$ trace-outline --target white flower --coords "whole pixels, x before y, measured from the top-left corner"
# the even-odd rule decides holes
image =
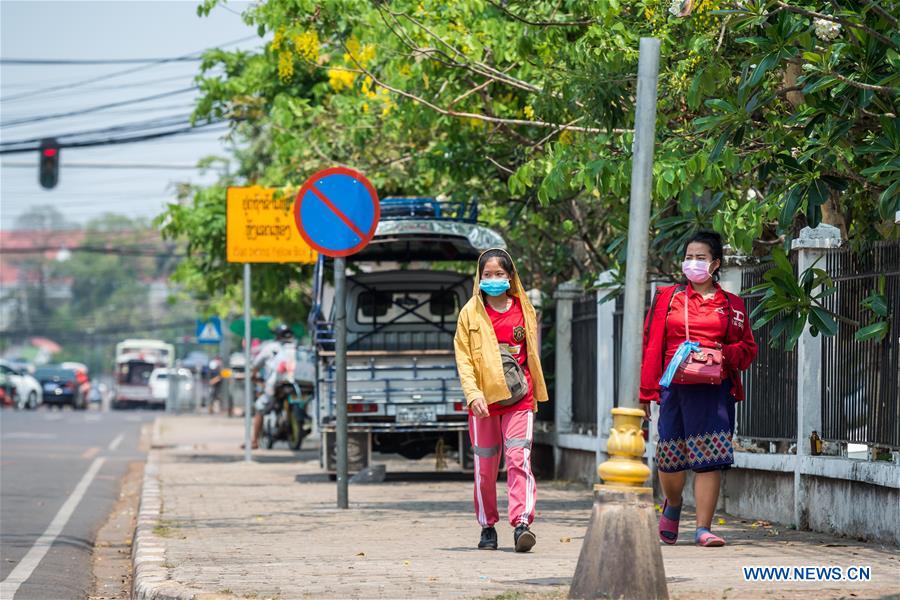
[[[841,29],[841,25],[832,21],[820,18],[816,18],[814,21],[814,28],[817,37],[823,41],[832,41],[839,37]]]
[[[791,150],[791,154],[794,159],[796,159],[800,156],[801,152],[799,148],[794,146]]]

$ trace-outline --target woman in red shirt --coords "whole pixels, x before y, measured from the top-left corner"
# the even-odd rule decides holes
[[[721,289],[717,282],[723,254],[721,238],[717,233],[699,232],[687,244],[682,269],[689,283],[660,289],[645,322],[640,398],[642,402],[660,402],[656,463],[665,499],[659,526],[660,540],[669,545],[677,541],[683,490],[688,469],[694,471],[694,490],[697,525],[694,542],[702,546],[723,546],[725,541],[711,532],[711,523],[720,488],[721,471],[728,469],[733,462],[732,438],[734,430],[735,402],[744,398],[739,372],[747,369],[756,355],[757,347],[748,321],[744,304],[740,298]],[[659,382],[664,370],[689,332],[691,342],[722,350],[723,381],[716,384],[671,384],[661,389]]]

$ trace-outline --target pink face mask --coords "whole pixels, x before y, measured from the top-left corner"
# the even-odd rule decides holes
[[[685,260],[682,264],[682,269],[684,274],[691,282],[698,283],[703,283],[710,279],[711,276],[709,271],[710,263],[706,261],[698,260]]]

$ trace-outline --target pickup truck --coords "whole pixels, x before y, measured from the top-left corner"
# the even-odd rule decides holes
[[[394,453],[415,460],[434,452],[454,453],[463,468],[471,468],[471,455],[467,423],[467,408],[459,383],[452,344],[459,312],[471,295],[474,264],[481,252],[491,247],[506,247],[500,234],[477,223],[478,207],[474,201],[448,202],[430,198],[385,198],[381,200],[381,218],[372,242],[359,253],[348,258],[347,295],[347,355],[348,449],[350,471],[358,471],[369,465],[373,452]],[[310,318],[316,353],[316,390],[315,417],[322,440],[321,464],[328,473],[335,473],[335,382],[333,261],[320,257],[314,276],[314,300]]]

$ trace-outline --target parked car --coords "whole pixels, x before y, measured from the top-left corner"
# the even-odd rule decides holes
[[[169,382],[168,373],[169,369],[165,368],[157,368],[152,371],[149,379],[149,383],[151,390],[151,395],[154,401],[166,403],[165,402],[168,396],[169,388]]]
[[[87,397],[83,392],[83,388],[77,370],[70,368],[65,368],[61,365],[46,365],[36,369],[35,376],[42,385],[44,404],[61,406],[68,404],[79,411],[87,408]]]
[[[0,361],[0,368],[6,375],[15,388],[12,400],[13,405],[18,408],[36,409],[43,401],[42,387],[39,381],[24,367],[19,364],[8,362],[10,361]]]

